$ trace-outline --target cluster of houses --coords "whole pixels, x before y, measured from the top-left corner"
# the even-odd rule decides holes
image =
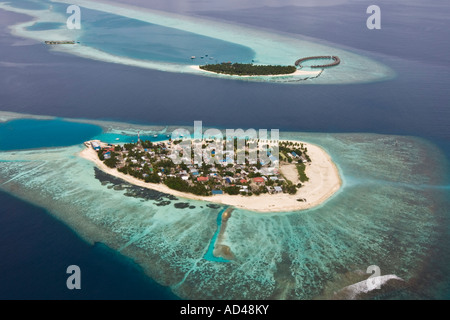
[[[157,174],[163,184],[166,178],[176,178],[186,182],[191,186],[199,183],[204,185],[212,195],[219,195],[227,192],[230,187],[242,194],[263,193],[268,193],[272,194],[286,192],[284,187],[288,182],[280,173],[277,159],[269,154],[269,158],[276,166],[271,165],[249,159],[247,154],[245,164],[230,163],[226,151],[224,157],[214,165],[205,165],[194,160],[186,161],[182,164],[174,165],[173,159],[175,152],[181,150],[180,146],[170,141],[166,142],[151,143],[147,142],[114,146],[92,141],[90,146],[97,151],[101,150],[105,161],[114,155],[116,168],[122,170],[126,167],[128,173],[132,172],[134,176],[145,179],[152,175]],[[290,157],[292,162],[307,162],[304,158],[293,151],[281,154],[282,158]],[[214,151],[211,156],[214,157]]]

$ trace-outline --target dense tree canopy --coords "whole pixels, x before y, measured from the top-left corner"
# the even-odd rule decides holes
[[[269,75],[290,74],[296,71],[296,66],[267,65],[259,65],[249,64],[233,63],[235,64],[227,63],[222,63],[220,64],[211,64],[200,66],[201,69],[214,72],[219,73],[234,75]]]

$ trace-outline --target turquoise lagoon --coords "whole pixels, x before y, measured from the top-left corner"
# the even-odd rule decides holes
[[[35,20],[19,24],[13,27],[13,33],[18,36],[42,41],[49,40],[77,40],[80,44],[52,46],[51,49],[96,60],[170,72],[191,73],[204,76],[253,81],[288,83],[329,84],[360,83],[380,81],[393,78],[395,74],[391,69],[367,57],[319,40],[284,34],[278,34],[236,25],[122,5],[118,6],[80,0],[71,1],[61,0],[50,1],[44,0],[39,5],[46,5],[45,9],[40,10],[15,6],[14,3],[0,3],[0,8],[32,16]],[[338,55],[342,61],[339,67],[325,70],[317,77],[317,73],[304,75],[244,77],[214,74],[192,68],[192,66],[208,63],[220,63],[226,61],[246,63],[254,62],[260,64],[293,65],[297,58],[316,55]],[[82,13],[82,30],[71,30],[61,27],[67,21],[66,7],[72,4],[80,5]],[[24,0],[23,3],[34,4],[35,0]],[[191,56],[197,57],[192,61]]]
[[[56,22],[38,22],[40,23],[35,23],[34,25],[27,27],[27,30],[32,31],[53,30],[60,29],[66,27],[66,25],[62,23]]]
[[[125,57],[140,60],[187,64],[195,64],[218,63],[226,61],[238,61],[250,63],[254,57],[254,52],[248,47],[174,28],[167,27],[100,11],[83,8],[82,12],[83,32],[74,31],[75,38],[84,45],[118,57]],[[66,28],[66,23],[61,17],[60,22],[38,22],[26,28],[29,31],[56,31]],[[57,3],[52,3],[52,13],[64,14],[67,6]],[[193,55],[196,59],[190,59]]]
[[[160,61],[172,63],[193,64],[220,63],[226,61],[238,61],[250,63],[254,57],[254,51],[247,47],[185,31],[115,15],[93,10],[83,9],[83,19],[84,27],[89,30],[83,33],[79,39],[83,44],[100,50],[116,56],[128,57],[134,59]],[[196,59],[190,59],[193,55]]]
[[[23,149],[29,149],[51,147],[59,147],[79,144],[94,136],[98,135],[102,132],[102,128],[93,124],[70,122],[64,121],[60,119],[48,120],[26,119],[17,119],[2,123],[0,121],[0,151]]]
[[[265,214],[235,209],[229,219],[222,243],[230,247],[236,259],[226,262],[206,260],[210,245],[218,229],[218,219],[225,206],[175,197],[133,186],[100,172],[93,163],[76,156],[85,147],[81,144],[64,147],[0,152],[0,189],[44,208],[73,229],[89,243],[101,242],[136,261],[148,275],[183,298],[246,299],[298,299],[331,298],[344,287],[366,278],[365,271],[369,265],[379,265],[382,275],[394,274],[404,280],[371,294],[387,298],[425,298],[439,285],[448,284],[448,230],[449,190],[443,179],[448,176],[448,163],[440,150],[425,140],[412,137],[369,134],[331,134],[284,132],[281,137],[316,143],[327,150],[339,167],[344,183],[340,191],[322,205],[306,211]],[[152,127],[135,126],[135,128],[151,131]],[[104,128],[115,127],[105,122]],[[10,121],[11,126],[21,123]],[[133,125],[122,124],[129,129]],[[155,133],[162,128],[154,128]]]

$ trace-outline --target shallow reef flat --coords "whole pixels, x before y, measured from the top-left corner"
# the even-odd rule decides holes
[[[76,156],[85,146],[79,145],[68,147],[0,152],[0,188],[20,198],[40,206],[75,230],[82,238],[91,243],[100,242],[132,258],[156,281],[171,288],[174,293],[183,298],[200,299],[292,299],[333,298],[334,293],[361,280],[361,276],[370,265],[379,265],[382,275],[394,275],[410,288],[427,285],[420,279],[425,279],[427,261],[440,252],[442,229],[439,225],[449,208],[443,198],[448,197],[448,189],[441,184],[448,166],[445,158],[437,148],[425,140],[409,137],[368,134],[322,134],[290,132],[282,134],[282,139],[303,140],[322,146],[333,158],[342,174],[343,186],[332,198],[316,208],[302,211],[260,214],[235,208],[226,223],[226,228],[220,235],[220,245],[227,248],[231,260],[224,262],[207,260],[205,256],[218,229],[218,216],[226,207],[205,202],[179,198],[134,186],[99,171],[93,163]],[[430,277],[440,277],[434,272]]]

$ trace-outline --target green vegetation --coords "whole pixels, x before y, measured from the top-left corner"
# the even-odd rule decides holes
[[[291,183],[288,183],[284,186],[283,191],[288,193],[291,194],[295,194],[297,191],[297,187],[290,182]]]
[[[102,150],[98,150],[97,153],[98,156],[101,161],[104,161],[103,151]]]
[[[222,63],[220,64],[211,64],[200,66],[201,69],[218,73],[243,76],[244,75],[269,75],[290,74],[296,71],[296,66],[267,65],[259,65],[249,64],[233,63],[235,64],[227,63]]]
[[[301,162],[296,165],[298,172],[300,181],[303,182],[309,181],[309,178],[307,176],[305,172],[306,166],[305,164]]]
[[[193,194],[206,196],[210,195],[210,193],[206,188],[204,185],[200,184],[189,185],[187,182],[178,177],[175,177],[171,178],[166,178],[165,183],[169,188],[183,192],[188,192]]]
[[[229,186],[231,187],[226,187],[224,188],[224,192],[231,195],[238,195],[239,193],[240,188],[236,186]]]
[[[147,141],[141,141],[137,143],[127,143],[123,145],[107,145],[97,152],[98,157],[110,168],[117,168],[118,171],[149,183],[163,183],[172,189],[197,195],[206,196],[212,195],[212,190],[220,190],[227,194],[234,195],[243,194],[248,196],[280,192],[273,187],[281,187],[284,193],[295,194],[302,184],[294,184],[278,172],[265,172],[267,165],[263,165],[258,161],[252,164],[247,161],[243,164],[230,164],[214,165],[203,162],[201,164],[185,163],[175,164],[168,156],[173,150],[173,141],[154,143]],[[281,165],[288,163],[295,163],[299,174],[299,178],[302,183],[309,180],[304,171],[306,167],[303,162],[310,161],[305,146],[297,142],[283,141],[279,143],[279,155],[283,158]],[[251,178],[263,177],[264,181],[255,182]],[[237,139],[234,139],[234,151],[237,155]],[[254,147],[249,147],[245,151],[247,156]],[[206,147],[211,142],[207,140],[202,144]],[[199,177],[207,177],[208,179],[197,180]]]
[[[105,160],[104,161],[105,165],[106,165],[111,168],[115,168],[117,166],[118,162],[117,157],[117,153],[113,152],[110,152],[110,158]]]

